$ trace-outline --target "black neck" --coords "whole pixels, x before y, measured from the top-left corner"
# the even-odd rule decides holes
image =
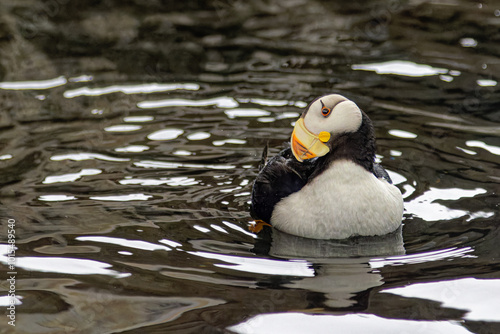
[[[352,161],[362,166],[369,172],[373,172],[373,166],[375,158],[375,154],[376,150],[374,132],[373,126],[371,121],[366,114],[362,111],[362,123],[357,132],[341,134],[332,139],[330,148],[332,150],[326,155],[318,159],[318,167],[311,177],[315,177],[321,173],[333,163],[334,161],[343,159]]]

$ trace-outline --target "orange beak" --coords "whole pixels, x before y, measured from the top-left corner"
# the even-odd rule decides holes
[[[330,151],[329,147],[325,144],[330,138],[330,133],[325,131],[321,132],[317,135],[309,131],[305,126],[303,118],[299,118],[295,125],[291,138],[291,146],[292,152],[296,159],[301,162],[308,159],[323,156]]]

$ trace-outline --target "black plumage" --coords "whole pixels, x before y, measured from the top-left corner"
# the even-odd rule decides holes
[[[300,190],[308,181],[311,174],[314,170],[316,165],[315,161],[305,161],[301,163],[294,158],[290,148],[286,148],[267,162],[260,171],[254,183],[252,191],[252,198],[251,213],[254,218],[262,220],[269,224],[274,207],[280,200],[289,195]],[[262,156],[267,156],[267,145]]]

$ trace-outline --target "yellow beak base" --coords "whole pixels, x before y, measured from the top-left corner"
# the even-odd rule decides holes
[[[320,134],[316,135],[308,130],[305,126],[303,118],[299,118],[295,125],[291,138],[291,146],[292,152],[296,159],[301,162],[305,160],[323,156],[330,151],[329,147],[325,144],[330,138],[330,133],[326,132],[321,132]]]

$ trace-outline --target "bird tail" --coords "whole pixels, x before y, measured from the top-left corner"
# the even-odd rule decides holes
[[[259,166],[259,172],[263,169],[267,162],[268,153],[269,143],[270,142],[266,142],[266,144],[263,150],[260,163]]]

